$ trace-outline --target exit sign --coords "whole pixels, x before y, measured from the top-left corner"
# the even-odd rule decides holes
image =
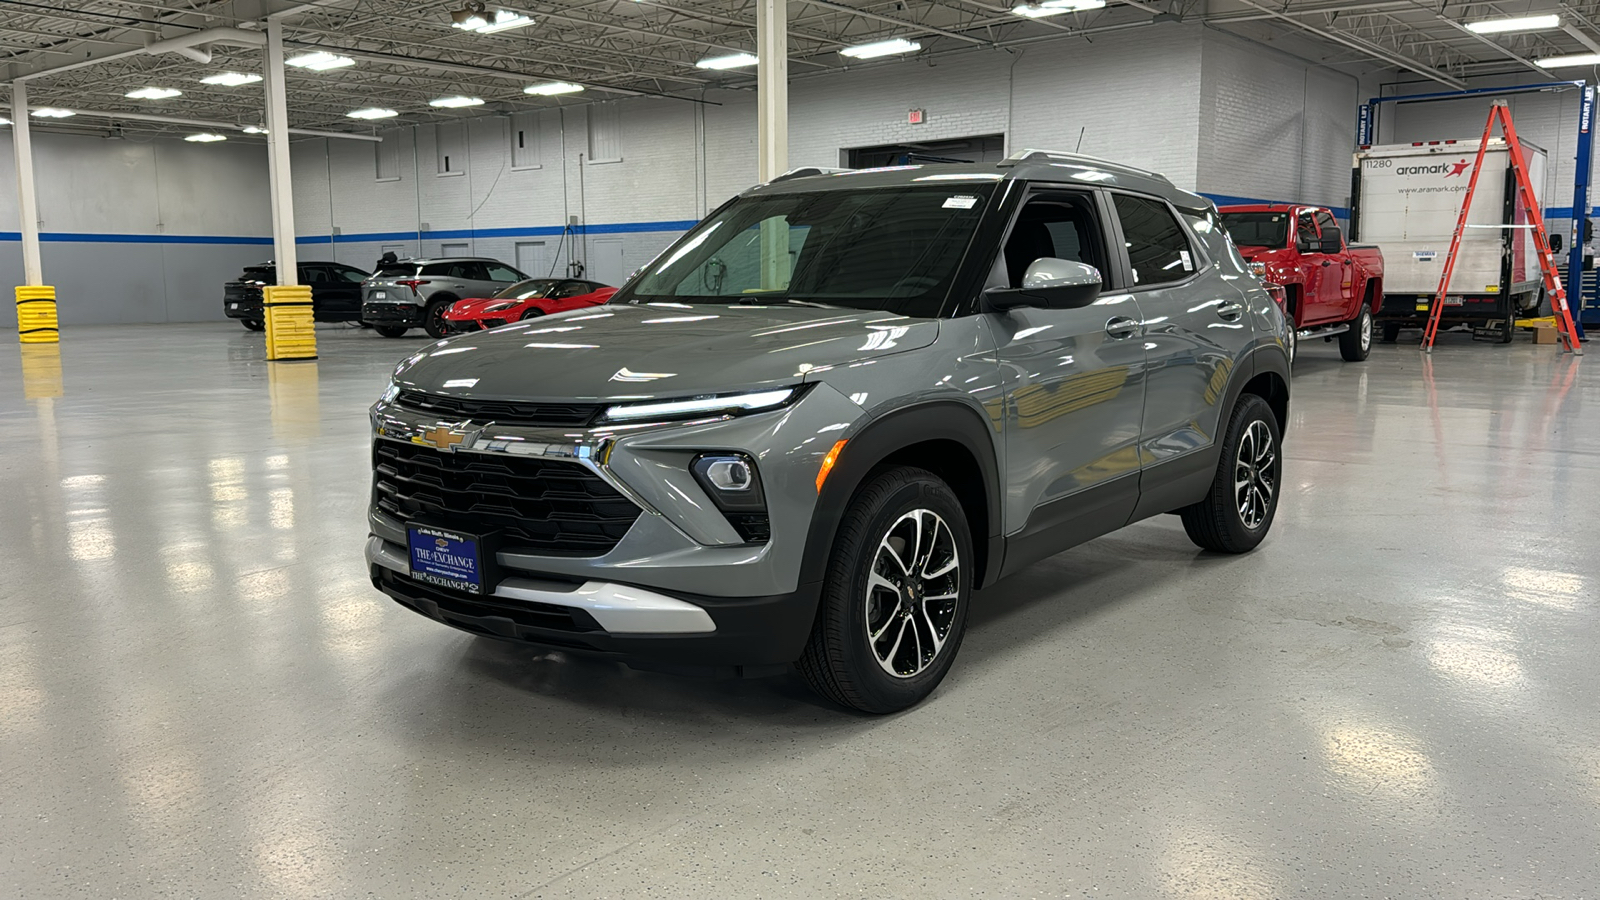
[[[908,113],[908,124],[916,125],[925,123],[925,110],[921,109],[911,109]]]

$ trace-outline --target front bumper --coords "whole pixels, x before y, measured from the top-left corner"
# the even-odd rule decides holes
[[[509,324],[509,320],[501,318],[465,319],[451,319],[447,317],[442,320],[447,334],[459,334],[470,333],[499,327]]]
[[[424,325],[424,308],[418,304],[368,301],[363,303],[361,320],[372,325],[389,325],[409,327],[420,327]]]
[[[757,675],[778,673],[801,654],[815,615],[819,585],[804,586],[792,594],[752,598],[683,598],[629,585],[595,581],[580,583],[519,577],[504,578],[487,598],[440,589],[410,579],[406,549],[375,536],[369,538],[365,555],[374,586],[411,611],[464,631],[544,647],[615,658],[637,668],[692,674]]]

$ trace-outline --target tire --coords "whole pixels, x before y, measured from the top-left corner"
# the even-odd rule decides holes
[[[828,561],[821,599],[813,630],[797,668],[814,690],[840,704],[875,715],[901,711],[925,699],[946,676],[964,635],[975,560],[968,523],[957,498],[945,483],[927,470],[897,466],[877,473],[856,493],[843,517]],[[907,546],[916,546],[917,535],[934,535],[923,549],[913,549],[909,572],[901,560]],[[931,655],[923,641],[933,645]]]
[[[1203,549],[1227,553],[1243,553],[1254,549],[1270,530],[1281,493],[1282,459],[1279,427],[1268,404],[1259,396],[1247,394],[1241,396],[1230,418],[1218,466],[1210,491],[1205,499],[1180,511],[1185,531],[1193,542]],[[1236,482],[1239,473],[1247,474],[1247,481]]]
[[[1296,327],[1292,321],[1289,324],[1287,343],[1287,353],[1289,361],[1291,369],[1297,356],[1298,342],[1298,335]]]
[[[1359,314],[1350,324],[1350,329],[1339,336],[1340,353],[1345,361],[1358,362],[1368,359],[1372,342],[1373,321],[1369,306],[1364,304]]]
[[[447,333],[442,314],[455,302],[457,298],[447,296],[440,298],[433,299],[426,308],[424,315],[424,328],[429,336],[438,339],[445,337]]]
[[[1497,342],[1500,344],[1509,344],[1513,342],[1515,335],[1515,323],[1517,316],[1515,309],[1513,308],[1508,310],[1501,324],[1502,326],[1501,333]]]
[[[242,326],[251,332],[259,332],[264,331],[265,326],[263,320],[247,319],[241,319]]]
[[[539,317],[545,314],[542,310],[535,308],[531,308],[523,314],[518,321],[525,321]]]
[[[1382,338],[1382,342],[1388,344],[1396,343],[1401,329],[1400,323],[1395,322],[1384,322],[1381,327]]]
[[[399,338],[405,335],[409,329],[405,326],[385,325],[374,325],[372,329],[385,338]]]

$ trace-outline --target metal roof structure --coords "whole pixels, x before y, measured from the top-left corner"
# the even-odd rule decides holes
[[[382,127],[630,96],[657,96],[698,103],[714,88],[753,89],[755,70],[697,68],[707,58],[755,50],[754,0],[524,0],[487,4],[485,16],[525,16],[529,23],[488,34],[454,26],[451,14],[467,6],[462,0],[318,0],[298,4],[274,0],[0,0],[0,98],[13,78],[28,78],[31,104],[80,111],[74,118],[39,122],[42,127],[191,131],[208,123],[255,124],[261,119],[262,86],[204,84],[201,79],[227,72],[259,74],[263,61],[258,36],[266,14],[282,16],[291,53],[326,52],[353,62],[325,71],[294,69],[288,79],[288,107],[295,128],[368,135]],[[1108,33],[1192,22],[1274,46],[1351,75],[1394,70],[1456,88],[1468,77],[1536,71],[1551,78],[1576,79],[1594,75],[1593,66],[1544,71],[1534,59],[1600,51],[1600,0],[1434,3],[1417,0],[1112,0],[1101,8],[1035,17],[1011,0],[789,0],[790,76],[794,82],[847,68],[901,64],[959,53],[1012,51],[1041,44],[1067,45]],[[1539,31],[1477,35],[1465,23],[1535,13],[1558,13],[1561,27]],[[848,47],[895,37],[921,44],[914,53],[864,61],[840,55]],[[582,93],[534,97],[523,88],[553,81],[584,86]],[[395,118],[367,123],[346,115],[362,106],[395,110]],[[169,99],[132,99],[126,93],[147,86],[182,91]],[[456,96],[481,99],[484,104],[455,109],[430,106],[435,99]]]

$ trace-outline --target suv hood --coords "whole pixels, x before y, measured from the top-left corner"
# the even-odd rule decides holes
[[[586,308],[441,341],[400,363],[394,378],[401,386],[431,393],[497,399],[542,400],[587,400],[648,399],[732,392],[800,381],[811,370],[848,364],[928,346],[939,334],[938,320],[914,319],[882,311],[727,305],[628,304]]]

